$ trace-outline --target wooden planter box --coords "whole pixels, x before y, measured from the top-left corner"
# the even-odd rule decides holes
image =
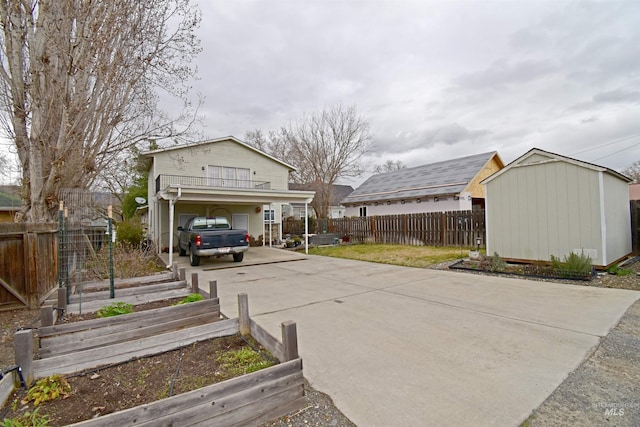
[[[125,321],[127,317],[138,322],[149,317],[142,312],[128,315],[43,328],[48,340],[55,340],[48,345],[47,358],[33,360],[32,330],[18,331],[15,336],[16,361],[23,369],[27,383],[31,383],[34,378],[82,371],[96,367],[162,352],[207,339],[236,334],[251,335],[282,363],[271,367],[189,392],[78,423],[72,426],[97,426],[160,425],[183,426],[195,425],[216,426],[258,425],[302,408],[305,404],[302,362],[298,354],[296,324],[291,321],[281,323],[282,343],[272,336],[249,317],[247,294],[238,294],[239,318],[166,331],[184,321],[185,309],[202,306],[205,311],[219,313],[218,299],[155,310],[151,317],[166,322],[167,328],[157,324],[140,328],[134,333]],[[66,344],[83,341],[77,351],[70,352]],[[97,336],[109,337],[104,346],[97,346]],[[203,320],[202,313],[193,313],[193,318]],[[165,315],[164,311],[175,313],[177,318]],[[66,332],[56,339],[55,332]],[[159,334],[149,334],[157,328]]]

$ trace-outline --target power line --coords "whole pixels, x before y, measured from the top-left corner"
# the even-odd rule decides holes
[[[608,146],[622,142],[639,137],[640,137],[640,134],[636,134],[627,137],[616,140],[612,142],[607,143],[587,149],[576,152],[570,155],[572,156],[576,156],[574,155],[580,154],[600,148]],[[615,152],[611,154],[609,155],[615,154]],[[626,150],[626,147],[625,149],[622,150]],[[605,156],[606,157],[610,155]]]
[[[622,152],[640,145],[640,142],[619,150],[601,157],[594,159],[596,160],[600,160],[611,156]]]

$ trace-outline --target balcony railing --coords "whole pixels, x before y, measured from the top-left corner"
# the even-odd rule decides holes
[[[187,187],[204,188],[240,189],[254,189],[271,190],[271,183],[260,181],[219,178],[196,177],[190,176],[168,175],[161,174],[156,177],[156,193],[171,185],[179,185]]]

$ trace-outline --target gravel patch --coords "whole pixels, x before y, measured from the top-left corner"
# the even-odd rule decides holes
[[[577,426],[590,427],[610,425],[615,426],[640,426],[640,301],[636,301],[629,309],[615,328],[603,338],[594,353],[578,368],[567,377],[563,382],[532,414],[522,425],[534,427],[541,426]]]
[[[305,397],[307,404],[303,409],[299,411],[261,425],[261,427],[294,427],[301,426],[324,427],[355,427],[356,425],[352,422],[337,409],[329,396],[312,388],[305,378]]]

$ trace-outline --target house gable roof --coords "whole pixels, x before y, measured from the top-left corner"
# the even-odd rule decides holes
[[[150,156],[171,151],[185,149],[227,141],[231,141],[270,159],[286,167],[291,171],[296,171],[297,168],[260,150],[232,136],[228,136],[219,138],[207,140],[195,143],[186,144],[182,144],[164,148],[142,152],[142,156]]]
[[[382,200],[396,199],[415,198],[453,194],[458,194],[466,189],[469,184],[491,159],[495,156],[499,159],[498,153],[494,151],[415,167],[402,169],[372,176],[341,202],[344,203],[358,203]]]
[[[509,170],[516,167],[523,167],[560,161],[572,164],[581,167],[593,170],[597,172],[603,172],[616,177],[626,182],[630,182],[633,180],[618,172],[608,168],[568,157],[536,148],[533,148],[521,156],[510,163],[502,169],[481,182],[481,184],[487,184]]]
[[[354,191],[353,187],[349,185],[343,185],[335,184],[332,186],[331,201],[331,206],[339,206],[342,200]],[[306,183],[302,184],[293,183],[289,183],[288,186],[289,190],[314,191],[314,187],[313,184]]]

